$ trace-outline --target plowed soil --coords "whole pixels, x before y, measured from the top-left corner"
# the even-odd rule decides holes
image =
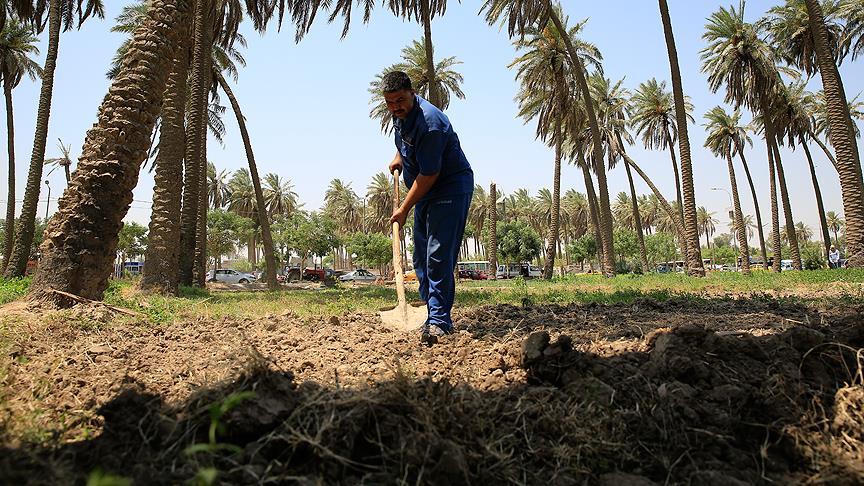
[[[193,480],[226,484],[735,484],[800,483],[861,484],[864,480],[864,327],[859,308],[816,309],[784,300],[681,299],[662,302],[643,300],[628,305],[496,306],[464,311],[457,316],[456,332],[432,347],[421,345],[417,335],[386,330],[374,315],[324,316],[309,323],[289,313],[264,318],[183,321],[157,327],[127,320],[121,324],[109,309],[81,307],[61,315],[33,314],[12,324],[13,343],[4,350],[8,371],[0,383],[0,484],[44,484],[83,483],[96,468],[146,484],[177,484]]]

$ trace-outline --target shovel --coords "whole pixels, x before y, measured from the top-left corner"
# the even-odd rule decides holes
[[[380,309],[379,316],[384,324],[394,329],[404,331],[413,331],[419,329],[426,320],[428,313],[425,305],[416,306],[407,302],[405,293],[404,274],[402,263],[402,248],[400,234],[400,227],[398,222],[392,222],[392,247],[394,272],[397,294],[397,305],[393,307]],[[397,208],[400,204],[399,169],[395,169],[394,175],[393,207]]]

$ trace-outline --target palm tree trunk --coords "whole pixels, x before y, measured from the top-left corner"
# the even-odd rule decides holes
[[[737,147],[737,150],[745,171],[753,200],[757,227],[757,232],[759,239],[762,262],[764,270],[768,270],[768,261],[761,216],[758,200],[754,185],[742,147]]]
[[[812,181],[814,188],[819,216],[820,227],[823,239],[823,244],[827,262],[827,256],[830,251],[831,243],[822,196],[815,170],[815,166],[807,142],[801,137],[800,142],[805,152],[808,162]]]
[[[684,208],[682,199],[681,186],[677,160],[674,148],[674,144],[668,129],[665,130],[665,135],[669,145],[669,149],[675,178],[677,202],[680,221],[684,222]],[[685,256],[689,254],[688,249],[688,243],[686,239],[680,242],[683,253]]]
[[[4,273],[9,263],[14,243],[15,213],[15,198],[16,200],[15,175],[14,122],[12,95],[12,81],[4,62],[4,67],[2,71],[3,77],[3,87],[6,111],[7,141],[8,163],[8,184],[6,216],[4,230],[4,246],[2,267],[0,267],[0,276]]]
[[[639,247],[641,266],[643,274],[649,273],[649,267],[643,232],[641,216],[639,211],[637,195],[630,168],[630,164],[626,163],[624,165],[626,170],[631,194],[631,202],[634,221]]]
[[[586,70],[573,45],[572,40],[569,35],[562,35],[571,62],[576,67],[575,72],[577,84],[582,97],[584,107],[592,139],[593,153],[593,159],[597,176],[599,192],[599,213],[598,217],[603,237],[601,243],[603,247],[602,258],[604,262],[603,271],[606,276],[615,276],[615,264],[613,242],[613,226],[608,187],[604,162],[601,135],[598,122],[586,77]],[[567,32],[557,14],[555,10],[550,8],[550,18],[558,31],[563,33]]]
[[[200,140],[199,145],[198,159],[199,168],[197,212],[195,234],[195,243],[193,269],[193,285],[202,288],[206,287],[207,237],[207,213],[208,209],[207,176],[207,140],[208,126],[206,119],[200,128],[199,136]],[[208,59],[207,74],[204,84],[209,87],[212,83],[210,64]],[[205,103],[204,112],[206,113],[206,95],[205,93]]]
[[[692,170],[690,146],[682,83],[677,53],[668,7],[666,0],[659,0],[659,4],[670,64],[678,134],[682,184],[684,215],[683,224],[686,236],[687,246],[688,274],[695,276],[704,276],[705,272],[702,260],[698,234],[699,233],[696,218],[696,206]]]
[[[141,163],[146,157],[151,134],[162,103],[168,77],[177,48],[181,44],[180,25],[189,8],[186,0],[153,0],[142,27],[136,30],[120,71],[99,108],[98,121],[88,132],[74,178],[61,199],[58,212],[51,220],[45,232],[46,238],[41,248],[44,255],[30,288],[30,296],[59,305],[72,303],[49,291],[56,289],[92,299],[101,299],[112,271],[122,221],[131,203]]]
[[[278,289],[278,283],[276,279],[276,266],[275,253],[269,218],[267,212],[256,164],[247,127],[238,102],[233,92],[221,73],[217,73],[219,84],[228,97],[237,119],[244,145],[254,188],[258,211],[259,223],[261,227],[265,261],[266,265],[265,272],[265,279],[269,289],[274,290]]]
[[[839,172],[836,159],[829,149],[825,144],[816,134],[811,131],[808,135],[813,140],[817,143],[831,163],[835,170]]]
[[[793,269],[800,270],[803,268],[801,263],[800,250],[793,217],[783,168],[778,146],[775,139],[771,139],[772,145],[775,155],[775,159],[782,204],[786,226],[786,232],[790,248],[790,252],[793,262]]]
[[[498,266],[497,255],[497,190],[496,183],[490,183],[489,202],[489,241],[487,245],[487,250],[489,257],[490,265],[492,268],[492,273],[489,277],[493,280],[497,278],[497,270]]]
[[[846,222],[846,239],[848,267],[864,267],[864,184],[862,178],[858,148],[843,83],[829,47],[828,34],[822,9],[818,0],[805,0],[809,16],[810,29],[813,35],[828,111],[829,137],[837,156],[837,167],[840,178],[841,191]]]
[[[46,143],[53,91],[54,75],[58,53],[61,24],[61,0],[51,0],[49,6],[49,35],[47,55],[43,71],[34,142],[20,219],[11,258],[5,272],[7,278],[23,277],[29,259],[35,231],[35,220],[42,179]]]
[[[146,262],[140,288],[168,294],[176,294],[178,289],[178,277],[180,234],[180,220],[182,196],[183,162],[186,142],[185,121],[187,82],[189,67],[189,45],[185,43],[178,49],[165,91],[161,119],[160,138],[159,142],[160,150],[154,163],[155,167],[153,204],[148,236],[148,244],[145,258]],[[188,39],[189,21],[188,16],[181,24],[181,39]]]
[[[674,222],[676,230],[680,239],[684,240],[684,230],[683,225],[670,205],[651,180],[643,170],[624,152],[622,152],[622,156],[627,164],[631,166],[649,187],[661,203],[661,206],[670,218],[670,220]]]
[[[774,154],[770,144],[769,137],[773,136],[773,125],[769,122],[764,124],[766,133],[765,138],[768,155],[770,186],[770,195],[772,228],[772,243],[773,259],[772,270],[778,273],[782,270],[780,261],[782,257],[779,218],[779,212],[777,200],[777,193]]]
[[[206,17],[208,0],[197,0],[195,4],[190,95],[187,129],[190,136],[186,136],[184,189],[181,218],[181,244],[179,264],[179,276],[180,284],[189,286],[193,285],[193,270],[195,261],[196,231],[199,214],[198,209],[200,186],[200,151],[201,147],[200,129],[203,123],[206,127],[206,99],[208,87],[205,83],[209,63],[212,56],[211,46],[206,44]]]
[[[742,271],[744,275],[750,275],[749,246],[746,229],[744,225],[736,179],[733,161],[731,153],[727,153],[726,156],[732,192],[734,214],[736,231],[739,247],[739,256],[741,260]]]
[[[428,81],[428,91],[429,97],[428,101],[437,107],[441,109],[441,100],[435,74],[434,57],[434,47],[431,34],[431,23],[430,0],[421,0],[421,11],[424,34],[424,45],[426,57],[425,61],[426,65],[426,73]]]
[[[593,180],[586,162],[583,155],[579,153],[579,165],[582,171],[586,189],[586,198],[588,199],[589,213],[590,220],[598,250],[598,258],[603,272],[605,275],[605,259],[602,254],[605,248],[603,241],[604,236],[599,223],[599,211],[596,193],[594,187]]]
[[[559,236],[560,214],[560,193],[561,171],[562,144],[561,135],[561,120],[559,116],[555,123],[555,155],[553,185],[553,195],[551,221],[548,235],[546,252],[543,271],[543,278],[550,281],[553,275],[555,256],[555,249]]]

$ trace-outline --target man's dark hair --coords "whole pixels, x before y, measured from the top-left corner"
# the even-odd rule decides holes
[[[382,91],[385,93],[390,93],[403,90],[412,90],[412,84],[408,75],[401,71],[393,71],[386,74],[383,78],[381,84]]]

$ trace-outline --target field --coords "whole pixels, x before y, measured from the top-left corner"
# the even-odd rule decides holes
[[[582,276],[553,281],[462,282],[457,290],[456,332],[431,348],[420,344],[417,336],[383,328],[375,310],[396,301],[393,288],[370,286],[243,292],[186,289],[176,298],[145,296],[135,292],[134,282],[114,282],[105,303],[49,312],[27,307],[19,298],[26,290],[27,281],[0,281],[0,407],[0,483],[177,484],[723,484],[861,484],[864,478],[864,271],[754,273],[752,278],[718,273],[701,280],[678,275],[619,277]]]

